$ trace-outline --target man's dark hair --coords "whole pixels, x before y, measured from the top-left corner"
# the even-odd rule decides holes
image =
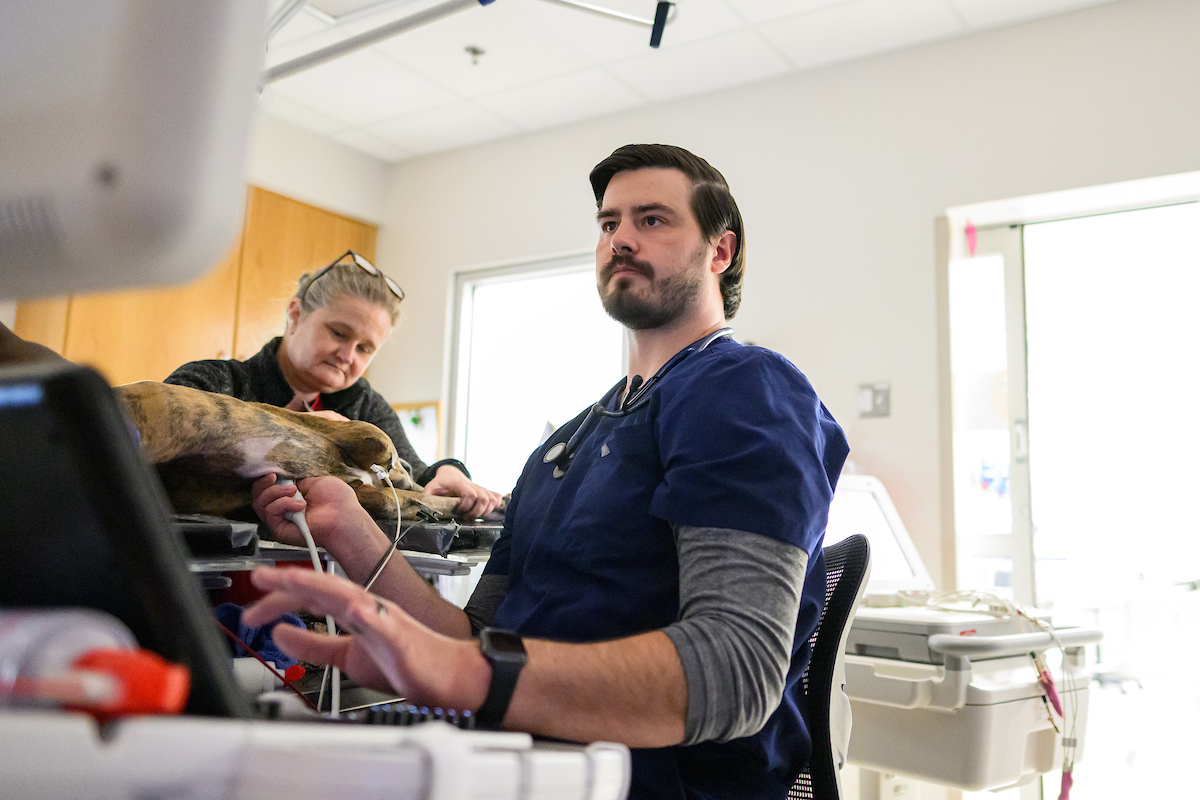
[[[691,209],[705,238],[709,240],[727,230],[732,231],[737,238],[730,266],[721,274],[720,285],[726,319],[732,319],[739,307],[745,266],[745,249],[743,221],[735,201],[723,176],[705,160],[680,147],[660,144],[630,144],[617,149],[594,168],[589,177],[598,208],[602,205],[604,193],[613,176],[620,172],[648,168],[666,168],[680,170],[692,182]]]

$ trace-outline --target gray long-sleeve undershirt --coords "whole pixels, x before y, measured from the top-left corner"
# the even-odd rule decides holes
[[[803,549],[757,534],[738,530],[681,526],[675,530],[680,570],[680,620],[663,629],[679,654],[689,692],[684,744],[735,739],[757,733],[780,702],[786,678],[808,557]],[[507,575],[483,575],[465,610],[475,633],[490,624],[507,590]]]

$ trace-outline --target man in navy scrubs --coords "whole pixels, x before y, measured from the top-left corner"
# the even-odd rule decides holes
[[[509,504],[503,533],[465,612],[441,600],[398,558],[389,565],[370,595],[356,585],[297,570],[257,570],[253,580],[271,594],[248,614],[252,625],[299,606],[336,616],[355,634],[338,643],[280,625],[275,636],[286,651],[307,661],[336,663],[361,682],[392,688],[426,704],[474,710],[482,723],[575,741],[616,740],[634,748],[632,797],[783,798],[811,748],[799,709],[800,681],[824,599],[823,535],[836,479],[849,450],[844,436],[803,375],[781,355],[720,335],[739,304],[745,262],[742,218],[722,176],[705,161],[676,146],[630,145],[615,151],[590,173],[598,208],[597,285],[605,310],[628,329],[629,373],[598,405],[566,425],[530,456]],[[388,543],[376,526],[353,508],[353,494],[335,478],[300,482],[308,506],[269,476],[256,484],[256,507],[283,540],[301,538],[282,513],[306,508],[311,529],[355,580],[368,578]]]

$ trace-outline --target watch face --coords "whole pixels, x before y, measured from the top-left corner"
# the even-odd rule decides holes
[[[510,655],[517,655],[524,656],[526,652],[521,637],[514,632],[496,629],[485,629],[481,635],[485,649],[497,656]]]

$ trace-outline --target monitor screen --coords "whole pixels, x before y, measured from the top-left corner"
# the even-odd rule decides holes
[[[901,589],[915,589],[932,588],[932,582],[882,483],[870,476],[858,475],[843,475],[839,480],[831,506],[825,540],[826,547],[856,533],[866,535],[871,545],[871,573],[868,589],[871,593],[892,592]]]

